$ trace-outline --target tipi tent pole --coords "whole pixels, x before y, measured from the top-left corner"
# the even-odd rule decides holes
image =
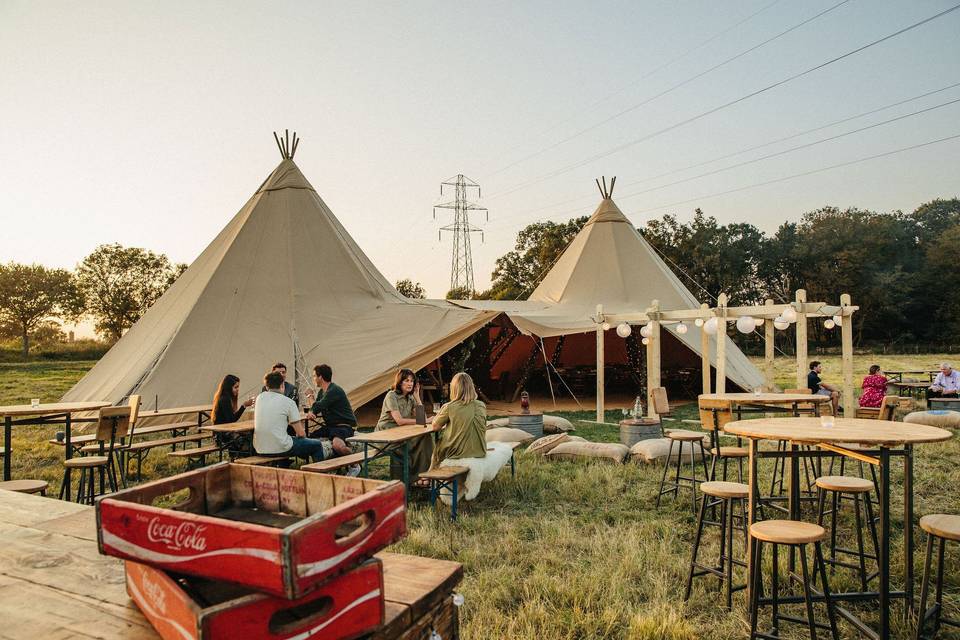
[[[716,336],[717,352],[716,359],[717,363],[715,388],[717,393],[724,393],[726,381],[726,362],[725,358],[727,331],[727,322],[726,315],[727,297],[725,293],[721,293],[718,299],[718,319]]]
[[[849,294],[842,294],[840,298],[842,322],[841,329],[842,345],[843,405],[844,415],[848,417],[854,417],[856,408],[854,397],[853,374],[853,330],[852,315],[847,315],[847,307],[851,306],[851,298]]]
[[[657,415],[654,405],[654,389],[661,386],[661,347],[660,343],[661,333],[661,328],[659,320],[659,301],[654,300],[650,309],[647,313],[650,317],[651,334],[648,341],[646,353],[647,359],[647,395],[648,417],[655,419]]]
[[[806,290],[800,289],[796,291],[797,320],[795,324],[796,338],[796,378],[797,388],[805,388],[807,385],[807,364],[808,356],[807,333],[807,320],[805,311],[806,295]]]
[[[547,357],[544,346],[543,339],[539,337],[540,346],[545,366],[545,371],[552,400],[554,409],[557,407],[556,400],[552,384],[552,380],[550,372],[550,361]]]
[[[702,385],[702,393],[707,394],[711,393],[711,389],[712,385],[711,380],[710,336],[705,332],[701,325],[700,329],[701,347]],[[701,311],[705,313],[709,306],[705,303],[701,305]]]
[[[773,322],[773,318],[767,317],[764,321],[764,338],[765,342],[764,365],[765,391],[772,392],[775,386],[775,371],[774,367],[775,353],[775,328]],[[774,303],[772,299],[767,299],[764,304],[771,307]]]
[[[596,410],[597,411],[596,422],[605,422],[604,389],[605,385],[604,378],[604,350],[603,309],[602,305],[597,305],[596,312],[596,398],[597,403]]]

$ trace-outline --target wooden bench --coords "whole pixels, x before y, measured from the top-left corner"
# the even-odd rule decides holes
[[[232,462],[236,464],[242,464],[258,466],[276,466],[281,463],[288,465],[293,456],[279,455],[255,455],[236,459]]]
[[[444,466],[435,468],[419,474],[419,478],[428,480],[430,484],[429,488],[430,502],[431,507],[435,506],[437,499],[443,492],[447,492],[451,497],[451,520],[456,521],[459,495],[459,484],[466,479],[468,468],[460,466]]]
[[[170,457],[188,459],[188,469],[192,467],[198,459],[199,463],[195,466],[206,466],[206,456],[216,453],[219,453],[219,458],[222,462],[224,449],[215,444],[179,450],[172,451],[167,454]]]
[[[331,458],[318,462],[302,465],[299,470],[321,473],[329,473],[350,466],[363,463],[364,455],[362,452]]]
[[[196,421],[149,426],[145,427],[135,427],[131,437],[158,433],[171,432],[174,437],[181,431],[185,432],[188,428],[196,426]],[[91,433],[71,437],[71,446],[75,449],[81,448],[84,445],[88,445],[96,441],[96,435]],[[50,439],[48,443],[65,447],[65,440]]]
[[[194,442],[198,443],[204,440],[213,437],[209,433],[198,433],[155,440],[136,442],[127,445],[122,449],[125,453],[124,466],[124,471],[126,476],[126,468],[131,457],[135,457],[137,462],[137,477],[141,479],[142,456],[146,453],[155,448],[166,446],[172,446],[175,452],[177,444],[183,444],[186,450],[186,444]]]

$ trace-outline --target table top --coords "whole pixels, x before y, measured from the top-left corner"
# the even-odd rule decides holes
[[[112,403],[104,401],[90,401],[86,402],[42,403],[35,407],[29,404],[21,405],[16,405],[0,406],[0,416],[9,416],[13,417],[22,416],[35,416],[52,415],[88,411],[95,411],[105,407],[111,406]]]
[[[895,381],[888,383],[898,387],[913,388],[926,388],[932,385],[929,381],[924,382],[920,381],[907,381],[905,382]]]
[[[202,431],[207,431],[217,433],[250,433],[254,431],[254,421],[250,420],[226,424],[218,424],[203,425],[198,428]]]
[[[423,436],[438,431],[430,425],[425,426],[419,425],[408,425],[364,433],[359,433],[347,440],[353,442],[392,443],[401,442]]]
[[[119,559],[100,555],[97,548],[95,512],[93,507],[32,495],[0,491],[0,533],[4,540],[0,553],[0,616],[3,620],[3,637],[19,639],[80,637],[151,640],[160,638],[126,594],[123,562]],[[376,555],[383,563],[386,617],[385,636],[395,637],[410,627],[439,600],[448,596],[464,576],[460,563],[384,552]]]
[[[960,398],[954,397],[933,397],[927,399],[927,402],[931,404],[947,404],[960,403]]]
[[[802,402],[824,403],[830,401],[830,397],[821,395],[809,394],[763,393],[722,393],[700,394],[697,400],[718,401],[727,401],[735,403],[790,404]]]
[[[157,417],[166,417],[192,413],[212,412],[212,407],[210,404],[181,407],[177,407],[155,410],[141,410],[138,415],[139,419]]]
[[[911,373],[922,374],[926,374],[939,373],[939,369],[930,369],[926,370],[884,370],[883,373],[886,374],[907,374]]]
[[[760,439],[783,440],[799,443],[857,443],[867,445],[895,445],[929,443],[950,440],[952,433],[943,429],[917,424],[869,419],[847,418],[835,418],[833,427],[823,427],[820,418],[801,417],[797,418],[769,418],[735,421],[724,426],[723,430],[728,434]]]

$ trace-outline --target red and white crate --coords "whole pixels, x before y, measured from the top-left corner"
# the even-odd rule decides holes
[[[193,577],[180,577],[146,565],[130,561],[125,561],[127,592],[164,640],[201,640],[225,638],[283,640],[310,638],[314,640],[348,640],[364,635],[378,628],[384,620],[383,575],[380,560],[373,559],[329,580],[302,598],[290,600],[257,593],[245,588]]]
[[[280,597],[299,598],[322,581],[353,566],[406,535],[405,495],[402,483],[380,481],[257,466],[222,463],[104,496],[97,501],[98,545],[103,554],[145,563],[173,572],[231,582]],[[169,508],[153,506],[155,502],[173,502]]]

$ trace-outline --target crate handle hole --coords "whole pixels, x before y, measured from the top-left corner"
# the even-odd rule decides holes
[[[279,610],[271,615],[268,625],[269,631],[272,635],[286,636],[319,621],[330,613],[333,607],[333,600],[329,595],[321,598],[286,609]]]
[[[364,537],[373,527],[375,523],[375,515],[373,510],[369,510],[348,521],[341,524],[337,529],[335,533],[335,542],[341,546],[348,546],[360,538]]]
[[[197,495],[197,488],[190,486],[152,497],[150,505],[156,507],[174,510],[181,510],[194,503]]]

